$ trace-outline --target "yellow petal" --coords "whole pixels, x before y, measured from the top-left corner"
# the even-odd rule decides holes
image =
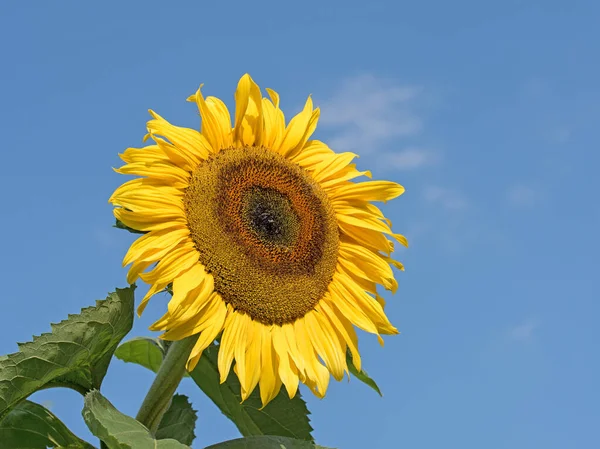
[[[201,310],[205,308],[207,303],[211,300],[211,296],[214,292],[214,279],[212,275],[207,273],[200,284],[188,293],[181,303],[170,313],[170,320],[180,322],[186,322],[192,320],[199,315]]]
[[[312,391],[321,398],[325,395],[329,381],[329,372],[318,360],[314,347],[307,330],[304,318],[300,318],[293,323],[297,338],[298,348],[304,360],[305,365],[304,369],[306,376],[305,382],[310,388],[310,383],[313,382],[316,388]]]
[[[191,267],[190,269],[183,273],[173,280],[173,295],[168,304],[168,312],[174,315],[177,314],[188,294],[201,286],[205,282],[209,284],[207,290],[212,291],[212,275],[208,274],[204,266],[198,262]]]
[[[316,351],[323,361],[334,377],[338,381],[342,379],[346,368],[345,354],[342,350],[340,343],[336,335],[329,322],[323,319],[324,317],[314,312],[310,312],[305,315],[304,319],[306,324],[306,328]]]
[[[281,334],[285,337],[285,341],[287,345],[287,349],[290,357],[293,363],[301,374],[304,370],[305,363],[302,355],[299,350],[295,330],[293,324],[284,324],[281,328]]]
[[[181,228],[153,231],[146,234],[136,240],[130,247],[123,260],[123,266],[130,264],[135,260],[150,260],[157,261],[182,241],[189,237],[189,230],[184,227]],[[145,255],[152,250],[155,257],[145,259]],[[167,251],[161,255],[161,250]]]
[[[345,290],[349,295],[348,299],[353,302],[356,306],[362,310],[377,327],[377,333],[390,334],[398,334],[397,329],[390,323],[381,306],[378,302],[361,288],[347,275],[338,271],[335,275],[337,279],[338,285],[342,285]]]
[[[353,153],[347,152],[332,155],[324,159],[315,166],[311,174],[314,179],[320,183],[321,182],[332,177],[337,177],[337,174],[351,163],[351,162],[357,155]]]
[[[241,314],[234,312],[223,333],[219,349],[218,360],[218,367],[220,375],[220,382],[223,383],[225,382],[229,373],[234,357],[235,347],[245,336],[241,328],[245,322]]]
[[[294,155],[302,151],[308,140],[314,132],[317,126],[318,120],[320,116],[320,110],[321,109],[317,108],[313,110],[308,122],[304,133],[296,145],[283,153],[282,153],[285,157],[289,158]],[[289,140],[291,141],[285,142],[290,145],[293,140]],[[280,152],[282,151],[280,147]]]
[[[197,287],[185,292],[180,291],[174,294],[169,304],[170,308],[172,302],[177,301],[181,304],[174,312],[168,311],[158,320],[150,326],[150,330],[155,331],[163,331],[167,330],[167,334],[162,338],[173,339],[178,335],[191,335],[195,333],[194,329],[201,325],[204,321],[219,305],[214,296],[214,290],[205,288],[208,282],[203,282]]]
[[[380,304],[382,308],[385,308],[386,304],[386,302],[384,298],[379,295],[380,294],[375,293],[375,297],[378,303]]]
[[[174,187],[165,185],[163,182],[153,179],[145,178],[136,178],[128,181],[118,187],[110,197],[109,202],[115,204],[119,204],[118,198],[123,198],[138,197],[141,195],[148,197],[158,197],[156,198],[167,197],[173,201],[182,197],[185,191]]]
[[[143,215],[147,215],[155,217],[164,217],[183,216],[185,212],[182,198],[168,195],[161,195],[161,189],[156,189],[152,190],[145,190],[131,191],[120,195],[115,194],[112,199],[113,203],[123,207],[135,213],[139,216]]]
[[[290,158],[299,152],[315,130],[320,112],[318,108],[313,112],[313,102],[309,95],[303,110],[291,119],[282,137],[274,145],[273,150],[277,152],[285,157]]]
[[[278,110],[279,106],[280,98],[278,93],[275,91],[269,88],[266,88],[266,92],[267,91],[270,98],[276,109],[277,108]]]
[[[152,296],[159,292],[163,291],[168,284],[169,283],[157,283],[151,286],[146,295],[145,295],[137,309],[138,316],[141,316],[148,302]]]
[[[388,263],[392,264],[393,266],[402,271],[404,271],[404,265],[400,262],[395,260],[390,257],[384,256],[385,260],[389,262]]]
[[[339,256],[338,260],[340,264],[345,265],[348,271],[357,273],[364,277],[382,285],[388,290],[395,291],[398,285],[395,279],[391,268],[384,257],[362,246],[346,242],[340,242]]]
[[[163,258],[152,271],[141,274],[141,278],[148,284],[154,284],[160,282],[165,282],[170,283],[183,271],[188,269],[198,262],[198,254],[192,241],[180,245]]]
[[[403,246],[408,247],[408,241],[404,235],[398,234],[391,234],[397,241],[403,245]]]
[[[246,376],[246,353],[248,333],[248,327],[251,320],[248,315],[234,312],[236,316],[236,318],[239,322],[238,329],[238,335],[240,336],[235,343],[234,348],[234,355],[238,369],[237,373],[241,385],[246,383],[245,374]]]
[[[354,282],[367,292],[375,295],[377,291],[377,283],[366,278],[351,270],[348,270],[347,267],[338,266],[341,272],[351,277]]]
[[[193,318],[183,323],[176,323],[163,334],[159,338],[172,341],[180,340],[189,336],[199,333],[210,325],[215,316],[222,312],[224,302],[218,293],[213,292],[203,306]]]
[[[329,298],[330,304],[336,308],[339,312],[354,324],[354,325],[367,332],[379,335],[378,329],[369,316],[352,300],[352,296],[342,284],[333,280],[329,287],[330,294]]]
[[[283,328],[280,326],[273,326],[272,331],[272,338],[274,350],[277,357],[278,371],[279,376],[285,386],[290,398],[294,397],[297,391],[299,383],[298,371],[295,365],[291,361],[286,337]]]
[[[262,337],[262,330],[263,324],[250,320],[247,327],[247,339],[248,337],[246,356],[246,372],[244,376],[240,377],[242,400],[246,400],[258,383],[261,373],[261,359]]]
[[[339,238],[343,241],[355,241],[368,248],[374,251],[380,251],[389,254],[395,249],[393,243],[385,237],[385,235],[380,232],[374,231],[367,229],[346,224],[340,227],[342,233]]]
[[[235,140],[238,145],[261,145],[263,132],[262,103],[262,98],[259,87],[247,73],[240,80],[235,95],[236,107],[235,130]]]
[[[263,145],[268,148],[273,148],[276,141],[283,134],[285,127],[281,123],[279,111],[268,99],[264,98],[262,100],[262,107],[264,126]]]
[[[113,211],[114,216],[125,225],[133,229],[140,231],[155,231],[175,227],[186,226],[186,221],[185,217],[180,215],[166,216],[159,216],[141,215],[131,211],[121,208],[115,208]]]
[[[228,148],[232,146],[233,142],[233,130],[229,110],[223,101],[216,97],[208,96],[206,99],[206,103],[212,112],[215,118],[219,121],[221,130],[223,134],[222,137],[222,142],[223,148]]]
[[[159,147],[168,157],[169,161],[187,172],[192,173],[203,159],[185,149],[180,148],[153,134],[152,137]]]
[[[365,181],[367,182],[355,183],[351,183],[338,188],[332,195],[333,198],[337,200],[348,199],[355,199],[367,201],[381,201],[385,202],[401,195],[404,191],[404,187],[394,182],[388,181]]]
[[[125,163],[145,163],[166,162],[170,161],[168,157],[157,145],[150,145],[142,148],[128,148],[121,154],[118,155]]]
[[[156,262],[152,260],[138,260],[134,261],[128,272],[127,277],[127,282],[132,285],[139,277],[140,273],[144,271],[151,265]]]
[[[201,357],[202,353],[215,339],[221,331],[226,317],[227,309],[225,303],[219,298],[219,304],[207,326],[202,330],[197,342],[196,343],[191,352],[186,365],[188,371],[193,371]]]
[[[262,330],[261,361],[261,373],[259,382],[260,394],[263,407],[265,406],[278,394],[281,387],[281,381],[277,375],[277,360],[274,353],[270,329],[269,327],[263,325]]]
[[[350,164],[332,176],[329,176],[325,179],[320,182],[321,187],[328,193],[332,192],[340,186],[353,179],[361,176],[365,176],[371,179],[372,175],[370,171],[358,171],[355,164]]]
[[[197,323],[198,317],[204,312],[210,301],[214,300],[214,280],[212,275],[205,272],[201,264],[197,263],[187,271],[180,274],[173,283],[173,295],[168,304],[168,309],[167,313],[150,327],[150,330],[165,330],[176,327],[184,327],[193,328]],[[202,267],[201,271],[198,267]],[[195,279],[197,275],[199,279]]]
[[[400,242],[407,240],[403,236],[393,233],[387,224],[376,218],[369,216],[362,216],[350,215],[342,213],[336,213],[336,217],[341,228],[345,231],[346,225],[368,229],[390,235]]]
[[[317,310],[321,309],[323,313],[330,319],[332,325],[343,338],[351,352],[354,366],[360,371],[361,367],[361,359],[358,347],[358,339],[355,331],[349,320],[330,305],[328,301],[321,301],[317,306]]]
[[[375,206],[371,204],[362,202],[356,202],[350,203],[344,200],[340,201],[334,200],[332,203],[333,207],[336,212],[336,218],[341,222],[340,225],[343,229],[348,225],[369,229],[387,234],[391,236],[405,247],[408,247],[408,242],[405,236],[391,232],[391,221],[385,218],[379,209]]]
[[[209,102],[205,100],[201,92],[202,84],[194,96],[196,102],[202,119],[201,132],[212,146],[212,151],[217,152],[225,148],[231,147],[231,125],[228,112],[226,106],[223,111],[224,104],[218,101],[214,98]]]
[[[331,157],[336,154],[324,143],[318,140],[309,140],[297,154],[291,156],[290,160],[298,164],[309,171],[314,170],[315,167],[324,160]]]
[[[181,156],[187,159],[196,165],[202,160],[207,159],[211,152],[211,145],[201,133],[195,130],[187,128],[175,126],[171,124],[153,111],[150,110],[153,120],[148,121],[147,126],[149,132],[160,148],[164,151],[164,147],[160,143],[154,136],[161,136],[165,138],[178,150]]]

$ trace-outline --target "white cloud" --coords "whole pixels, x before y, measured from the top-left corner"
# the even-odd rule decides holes
[[[509,203],[515,206],[529,206],[533,205],[536,201],[538,197],[536,190],[530,186],[518,184],[510,187],[507,192],[507,199]]]
[[[508,335],[512,340],[521,342],[525,342],[530,341],[533,337],[538,325],[534,320],[528,320],[520,324],[509,329]]]
[[[320,106],[323,112],[320,119],[320,124],[337,130],[337,134],[328,142],[334,151],[355,151],[360,154],[372,152],[392,138],[415,135],[419,133],[423,126],[421,118],[416,115],[414,102],[422,90],[416,86],[405,86],[393,84],[386,80],[368,74],[346,79],[340,86],[330,99]]]
[[[451,210],[458,210],[465,209],[468,205],[467,199],[459,192],[453,189],[438,187],[440,186],[427,186],[424,191],[424,199],[431,203],[441,205],[444,209]]]
[[[440,158],[439,154],[436,152],[422,148],[416,147],[410,147],[401,151],[393,153],[393,152],[384,153],[376,159],[380,165],[386,169],[411,170],[434,164],[439,162]]]

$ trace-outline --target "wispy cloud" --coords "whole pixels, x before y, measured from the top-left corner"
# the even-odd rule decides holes
[[[407,170],[413,170],[438,163],[441,159],[440,155],[437,152],[423,148],[417,147],[409,147],[398,152],[386,152],[377,157],[377,161],[384,169]]]
[[[524,206],[530,206],[534,204],[538,198],[538,194],[536,190],[532,187],[527,185],[520,184],[516,184],[508,188],[506,196],[507,200],[511,205],[523,207]]]
[[[537,322],[531,320],[527,320],[520,324],[513,327],[509,329],[508,334],[509,338],[514,341],[522,342],[526,342],[531,340],[534,336],[535,331],[537,330],[538,326]]]
[[[320,106],[323,112],[319,123],[336,131],[336,135],[328,141],[334,151],[355,151],[362,154],[374,151],[393,138],[417,135],[422,129],[423,125],[422,120],[415,112],[415,101],[421,92],[421,88],[417,86],[399,85],[370,74],[350,78],[342,82],[340,86],[329,99]]]
[[[437,186],[427,186],[423,193],[425,200],[431,203],[439,205],[448,210],[461,210],[467,208],[468,204],[466,197],[456,190],[454,189]]]

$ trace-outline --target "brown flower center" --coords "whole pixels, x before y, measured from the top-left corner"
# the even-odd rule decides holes
[[[313,309],[326,291],[336,267],[339,235],[334,212],[325,192],[303,169],[279,155],[263,147],[247,147],[223,150],[200,164],[193,173],[184,200],[191,236],[200,255],[199,260],[215,278],[215,288],[227,303],[255,320],[267,325],[293,322]]]

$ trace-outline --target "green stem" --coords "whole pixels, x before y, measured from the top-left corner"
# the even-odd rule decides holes
[[[197,340],[198,336],[196,335],[172,343],[169,348],[166,355],[148,392],[144,400],[136,417],[136,419],[146,426],[154,434],[162,418],[169,406],[172,398],[185,372],[185,366],[192,349]]]

